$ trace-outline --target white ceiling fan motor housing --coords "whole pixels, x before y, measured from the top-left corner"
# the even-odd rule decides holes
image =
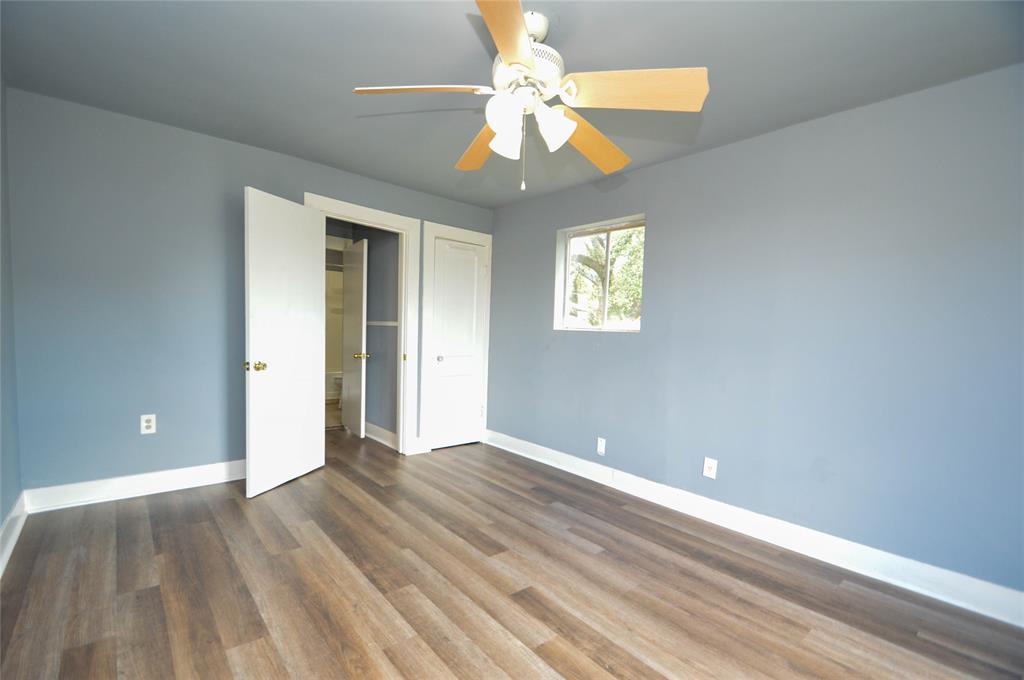
[[[517,63],[507,67],[502,61],[500,55],[495,58],[492,71],[494,89],[498,91],[514,89],[518,86],[529,85],[536,87],[540,92],[543,100],[547,101],[558,94],[565,71],[562,56],[553,48],[545,44],[533,42],[532,47],[535,65],[532,71]]]
[[[523,14],[532,40],[532,50],[535,64],[532,70],[518,64],[508,65],[504,64],[499,54],[495,59],[492,71],[494,89],[498,91],[513,90],[519,87],[528,86],[535,88],[544,102],[558,95],[565,71],[563,59],[557,50],[540,42],[546,37],[549,23],[545,16],[537,12],[530,11]]]

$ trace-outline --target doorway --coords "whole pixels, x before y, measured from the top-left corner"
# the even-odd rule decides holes
[[[326,238],[325,269],[325,429],[343,428],[360,437],[368,436],[392,448],[398,449],[398,414],[401,332],[399,318],[400,234],[327,216],[325,222]]]
[[[383,386],[375,391],[376,401],[365,403],[370,414],[363,433],[406,455],[429,452],[420,432],[419,349],[420,249],[421,233],[420,220],[306,192],[304,206],[315,210],[326,219],[348,224],[364,235],[375,236],[382,246],[375,249],[372,242],[366,254],[366,275],[371,268],[369,258],[376,251],[393,261],[397,249],[397,275],[386,279],[389,285],[394,285],[394,296],[381,297],[388,304],[365,306],[367,316],[363,323],[366,344],[361,351],[348,351],[348,347],[343,348],[342,361],[352,361],[352,354],[370,354],[369,359],[362,362],[365,379]],[[352,373],[343,367],[341,379],[342,419],[346,420],[345,395],[346,384],[353,386]],[[393,391],[384,388],[384,384],[394,384]],[[376,357],[371,347],[381,347]],[[348,248],[347,255],[354,255],[354,248]],[[393,238],[388,242],[382,234],[388,234]],[[367,289],[371,285],[367,276]]]

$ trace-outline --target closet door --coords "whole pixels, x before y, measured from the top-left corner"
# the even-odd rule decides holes
[[[359,240],[343,252],[343,327],[342,331],[343,369],[341,404],[343,426],[361,438],[365,436],[365,404],[366,362],[372,358],[366,353],[367,281],[367,267],[368,245],[367,240]]]

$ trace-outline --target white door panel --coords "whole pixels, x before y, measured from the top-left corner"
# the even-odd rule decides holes
[[[343,426],[361,438],[365,436],[366,326],[367,299],[366,295],[368,244],[367,240],[360,240],[347,248],[342,254],[343,271],[342,352],[343,369],[341,403]]]
[[[431,353],[425,359],[431,373],[428,416],[426,426],[432,447],[437,448],[482,440],[485,426],[485,371],[489,290],[489,250],[482,246],[437,236],[434,241],[433,283],[431,313]]]
[[[325,228],[322,213],[246,186],[245,191],[245,255],[246,357],[251,369],[246,372],[246,494],[249,498],[324,465],[324,388],[325,356],[324,323],[325,293]]]

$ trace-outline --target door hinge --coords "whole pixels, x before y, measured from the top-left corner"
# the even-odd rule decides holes
[[[403,361],[407,361],[407,354],[405,353],[402,354],[402,359]]]

